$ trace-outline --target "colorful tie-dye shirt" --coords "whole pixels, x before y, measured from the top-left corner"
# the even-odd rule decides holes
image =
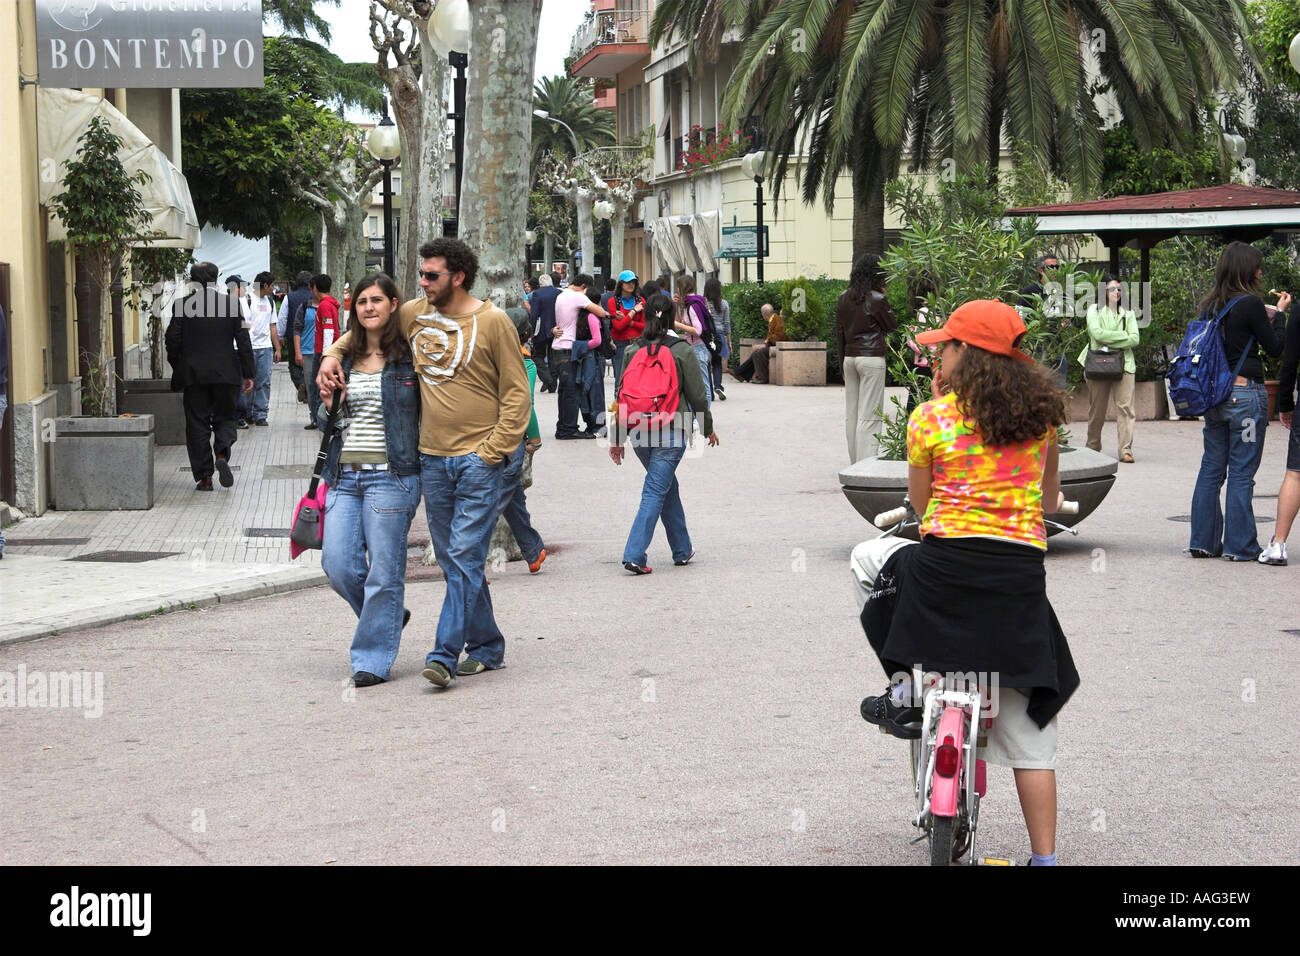
[[[920,527],[921,535],[933,534],[943,537],[983,536],[1009,540],[1046,549],[1046,539],[1042,521],[1042,481],[1048,445],[1048,436],[1013,446],[985,446],[978,432],[960,411],[954,393],[925,403],[916,408],[909,419],[907,444],[909,465],[933,469],[932,494]]]

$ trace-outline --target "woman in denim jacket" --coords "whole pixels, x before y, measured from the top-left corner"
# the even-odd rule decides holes
[[[347,384],[343,390],[341,410],[322,474],[328,488],[321,562],[333,589],[350,604],[358,619],[351,647],[352,678],[358,688],[386,682],[398,652],[401,632],[410,615],[403,607],[408,531],[420,500],[419,443],[420,390],[407,344],[398,325],[399,293],[389,276],[372,273],[358,282],[353,292],[353,320],[366,334],[351,337],[351,349],[342,364]],[[322,404],[320,420],[324,429],[327,411]]]

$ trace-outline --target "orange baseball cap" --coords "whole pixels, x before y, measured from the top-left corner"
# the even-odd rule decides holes
[[[1026,327],[1017,310],[1008,304],[994,300],[972,300],[952,311],[943,327],[918,334],[915,340],[921,344],[935,344],[950,340],[957,340],[994,353],[1030,362],[1034,359],[1019,349],[1016,343],[1026,331]]]

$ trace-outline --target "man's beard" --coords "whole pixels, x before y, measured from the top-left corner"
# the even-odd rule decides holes
[[[454,290],[453,288],[448,288],[440,295],[435,295],[426,293],[426,297],[429,303],[440,311],[452,301]]]

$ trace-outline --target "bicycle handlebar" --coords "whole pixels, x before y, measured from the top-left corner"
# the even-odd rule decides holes
[[[1078,514],[1079,510],[1079,503],[1076,501],[1065,500],[1055,514],[1070,515]]]
[[[877,514],[874,519],[874,524],[878,527],[885,527],[894,524],[903,520],[907,517],[909,510],[908,506],[905,505]]]

